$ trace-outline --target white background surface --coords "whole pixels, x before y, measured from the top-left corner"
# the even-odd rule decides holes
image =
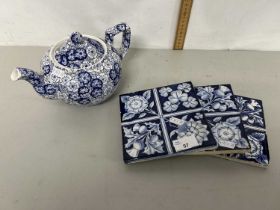
[[[98,36],[103,38],[104,30],[109,27],[121,21],[125,21],[131,25],[133,36],[133,41],[132,46],[139,48],[161,48],[168,49],[172,48],[176,26],[180,0],[143,0],[139,1],[133,0],[108,0],[104,1],[92,0],[81,0],[77,1],[71,0],[1,0],[0,13],[0,45],[51,45],[73,31],[77,30],[81,32]],[[280,0],[194,0],[193,8],[187,38],[187,44],[184,48],[199,49],[246,49],[269,50],[280,50]]]

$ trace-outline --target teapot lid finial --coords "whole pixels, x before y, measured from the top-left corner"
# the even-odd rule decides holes
[[[73,32],[70,36],[70,40],[71,38],[72,43],[77,44],[81,44],[83,40],[83,37],[81,33],[77,32]]]
[[[85,35],[80,34],[82,33],[77,32],[73,32],[68,39],[63,40],[54,46],[52,56],[59,64],[72,70],[73,68],[76,72],[77,69],[89,69],[91,68],[103,59],[107,51],[107,47],[103,40],[100,39],[93,36]]]

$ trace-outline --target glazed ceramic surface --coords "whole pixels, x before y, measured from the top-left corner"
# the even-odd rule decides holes
[[[196,87],[197,96],[205,114],[207,121],[211,128],[212,133],[214,137],[218,143],[218,148],[212,152],[216,153],[234,153],[234,151],[245,152],[249,150],[250,146],[247,139],[243,125],[241,122],[240,114],[234,99],[233,91],[229,83],[224,85],[216,85],[204,86]]]
[[[119,83],[121,76],[121,61],[129,49],[131,34],[129,25],[122,23],[106,30],[105,37],[105,41],[95,37],[81,34],[77,32],[72,33],[70,37],[59,42],[50,49],[43,58],[41,62],[41,68],[44,74],[38,74],[31,70],[26,68],[18,68],[13,72],[11,76],[13,80],[23,79],[31,83],[37,93],[46,98],[62,100],[69,104],[86,105],[92,105],[97,104],[105,100],[113,94]],[[113,48],[113,37],[119,33],[123,33],[122,45],[120,49]]]
[[[261,166],[268,166],[270,158],[269,153],[268,145],[267,136],[265,128],[265,122],[262,101],[260,100],[246,97],[242,96],[236,96],[235,99],[237,105],[240,111],[242,120],[245,127],[245,131],[249,141],[251,147],[250,151],[244,154],[235,154],[227,155],[227,157],[231,159],[235,159],[240,161]]]
[[[198,102],[191,82],[185,82],[177,84],[120,95],[120,106],[122,126],[123,144],[123,148],[124,162],[129,163],[136,162],[145,160],[162,158],[190,152],[216,148],[217,144],[210,131],[210,129],[201,111],[201,107]]]

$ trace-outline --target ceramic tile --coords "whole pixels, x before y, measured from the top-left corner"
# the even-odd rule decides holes
[[[133,124],[129,124],[122,126],[124,151],[123,149],[124,160],[131,160],[132,158],[139,159],[143,159],[147,157],[152,158],[160,155],[167,155],[168,153],[167,148],[165,143],[165,139],[162,126],[160,119],[145,121]]]
[[[139,91],[132,93],[123,95],[120,97],[120,101],[121,119],[122,122],[135,120],[150,117],[157,117],[159,114],[157,108],[155,104],[155,98],[153,92],[152,94],[153,89],[148,89],[150,90]]]
[[[179,152],[176,147],[175,143],[177,139],[183,138],[186,136],[191,136],[194,134],[196,138],[197,144],[198,145],[192,148],[193,149],[197,149],[201,147],[203,148],[212,147],[213,145],[217,145],[215,140],[211,134],[210,128],[202,112],[194,112],[193,113],[183,114],[165,118],[166,127],[168,132],[168,134],[172,143],[172,148],[174,152]],[[175,118],[181,120],[181,122],[177,123],[172,122],[172,118],[174,119]]]
[[[263,108],[262,101],[257,99],[254,99],[242,96],[237,96],[236,94],[235,98],[235,102],[241,114],[241,117],[244,125],[256,127],[265,129],[266,128],[265,124]]]
[[[177,112],[195,109],[196,108],[201,108],[196,97],[196,94],[191,83],[187,83],[178,84],[157,88],[159,99],[160,102],[162,106],[162,110],[163,114],[168,114],[173,112]]]
[[[245,149],[247,150],[250,148],[241,119],[239,115],[231,115],[227,116],[210,116],[206,117],[208,123],[211,128],[212,133],[214,137],[217,141],[219,146],[216,150],[217,151],[232,150],[238,151],[236,150],[241,150]]]
[[[197,95],[198,98],[200,103],[203,108],[204,113],[222,113],[234,111],[234,112],[238,111],[238,109],[235,103],[234,98],[233,92],[230,84],[224,84],[222,85],[218,85],[200,86],[196,87]]]
[[[216,141],[210,132],[210,128],[205,118],[191,82],[184,82],[167,86],[144,90],[126,94],[120,95],[120,110],[122,126],[123,144],[123,155],[125,163],[129,163],[178,155],[184,153],[213,149],[217,147]]]
[[[245,154],[229,154],[221,156],[227,159],[252,165],[263,167],[267,167],[269,164],[270,159],[268,146],[268,142],[266,132],[249,128],[245,128],[246,133],[248,137],[249,141],[251,147],[250,152],[246,152]]]
[[[210,151],[205,151],[201,153],[208,154],[216,154],[239,153],[243,153],[249,151],[250,147],[244,128],[241,121],[240,115],[234,96],[231,85],[227,84],[222,85],[215,85],[203,86],[195,87],[197,96],[205,114],[206,119],[209,124],[212,133],[214,137],[218,143],[218,148],[214,150]]]
[[[236,96],[235,99],[237,106],[241,112],[241,117],[245,128],[245,132],[249,141],[250,147],[251,147],[250,151],[243,154],[236,154],[220,155],[227,159],[236,161],[252,165],[264,167],[268,166],[270,160],[267,135],[265,128],[265,122],[262,101],[260,100],[246,97],[242,96]]]

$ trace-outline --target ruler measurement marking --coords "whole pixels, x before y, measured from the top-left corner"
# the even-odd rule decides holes
[[[193,0],[181,0],[181,3],[179,16],[178,20],[176,34],[173,49],[175,50],[179,50],[183,49],[188,25],[189,20],[191,11],[192,5]]]

